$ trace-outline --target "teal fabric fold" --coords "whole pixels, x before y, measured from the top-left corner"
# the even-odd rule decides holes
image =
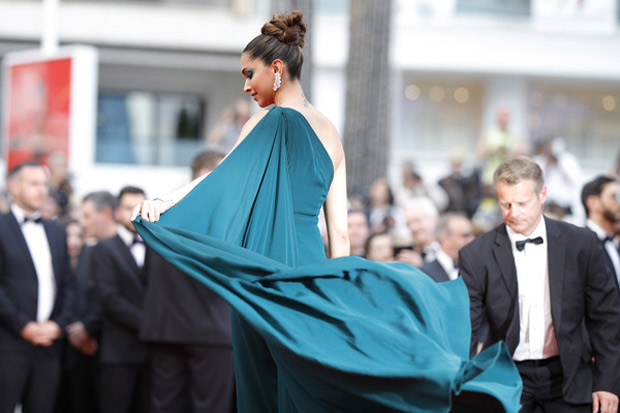
[[[164,258],[220,295],[256,329],[267,343],[285,388],[298,411],[403,412],[441,412],[450,410],[453,396],[464,391],[487,394],[499,400],[508,412],[518,412],[521,389],[521,379],[503,343],[490,348],[473,359],[468,359],[470,332],[468,293],[462,280],[437,284],[419,270],[406,264],[372,262],[355,256],[325,260],[321,238],[316,227],[316,216],[329,188],[333,174],[329,156],[303,115],[291,109],[274,107],[258,124],[240,145],[186,197],[154,223],[136,219],[135,226],[147,243]]]

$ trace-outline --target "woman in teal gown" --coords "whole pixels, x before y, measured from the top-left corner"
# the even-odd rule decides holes
[[[469,360],[469,307],[467,291],[461,280],[439,285],[415,268],[403,263],[378,263],[348,256],[348,238],[346,234],[346,182],[343,150],[337,132],[325,117],[306,101],[299,82],[305,26],[300,12],[275,16],[245,49],[241,61],[245,89],[261,107],[275,106],[250,118],[234,148],[214,171],[162,198],[140,203],[134,211],[136,229],[153,249],[184,272],[200,281],[231,303],[238,406],[240,412],[448,412],[463,395],[484,395],[507,411],[518,411],[521,386],[519,375],[502,342]],[[326,214],[330,259],[326,257],[317,222],[322,205]]]

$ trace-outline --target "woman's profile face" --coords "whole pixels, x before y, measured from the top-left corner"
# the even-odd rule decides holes
[[[274,76],[274,71],[260,59],[250,59],[247,54],[243,54],[241,58],[241,70],[245,79],[244,88],[244,92],[249,93],[260,107],[265,107],[273,103],[275,93],[273,90]]]

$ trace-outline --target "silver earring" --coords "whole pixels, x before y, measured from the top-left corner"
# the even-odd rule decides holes
[[[275,72],[275,77],[274,81],[273,90],[276,91],[280,88],[281,84],[281,75],[279,72]]]

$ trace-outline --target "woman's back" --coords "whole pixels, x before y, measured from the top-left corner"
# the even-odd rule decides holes
[[[291,196],[300,255],[300,265],[307,264],[325,259],[325,255],[322,238],[318,229],[318,215],[327,195],[333,176],[333,168],[332,159],[327,150],[313,128],[303,114],[292,108],[274,108],[281,112],[285,120],[286,136],[285,144],[287,156],[287,164],[289,171],[291,190]]]

